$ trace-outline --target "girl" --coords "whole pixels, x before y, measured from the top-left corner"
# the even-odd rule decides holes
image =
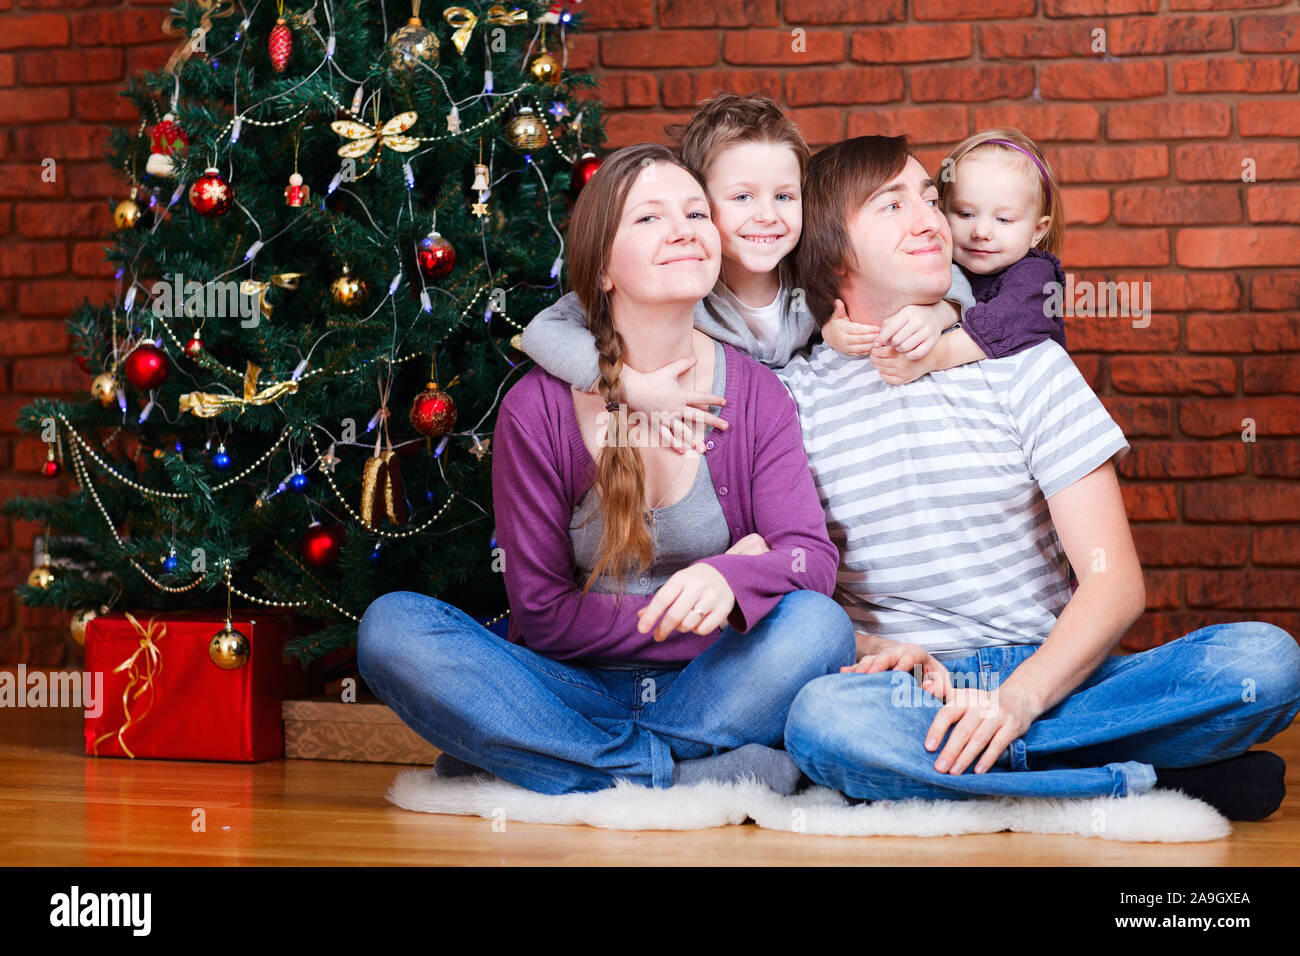
[[[496,522],[511,610],[509,641],[504,641],[452,606],[422,594],[395,591],[372,602],[359,625],[358,663],[366,683],[408,723],[445,753],[436,766],[441,776],[484,768],[520,786],[551,794],[607,788],[620,778],[655,787],[752,775],[780,793],[793,792],[800,773],[779,746],[789,705],[804,683],[853,662],[854,638],[848,616],[831,598],[838,559],[807,464],[793,400],[774,374],[751,358],[693,328],[696,304],[718,281],[720,240],[700,180],[664,146],[645,144],[618,150],[607,158],[578,196],[569,227],[570,277],[599,352],[597,394],[581,392],[535,366],[504,396],[495,426],[492,475]],[[689,359],[706,387],[725,395],[724,432],[709,433],[704,458],[635,444],[626,427],[624,376]]]
[[[961,328],[942,334],[937,345],[923,356],[902,357],[885,348],[872,351],[872,360],[886,382],[897,385],[910,382],[931,371],[1013,354],[1049,338],[1066,347],[1064,323],[1058,309],[1049,304],[1052,282],[1063,288],[1066,278],[1057,255],[1063,243],[1064,213],[1059,186],[1040,148],[1018,129],[989,129],[965,139],[944,160],[937,184],[941,203],[951,228],[954,260],[968,276],[977,303],[964,315]]]
[[[695,310],[695,327],[773,368],[781,368],[808,343],[818,325],[792,281],[792,255],[802,231],[800,190],[810,150],[802,135],[773,99],[762,95],[719,94],[701,104],[685,128],[668,128],[680,138],[680,159],[706,183],[712,217],[720,233],[722,262],[718,282]],[[683,387],[694,363],[691,359],[646,373],[624,372],[624,386],[630,408],[657,416],[659,438],[678,451],[703,449],[698,432],[705,427],[725,429],[725,423],[708,409],[722,405],[724,397]],[[571,292],[534,318],[522,335],[523,350],[548,371],[580,389],[593,390],[598,377],[596,349],[579,299]],[[941,302],[931,306],[912,306],[891,317],[880,330],[849,322],[841,304],[820,333],[829,344],[845,353],[851,343],[889,342],[922,356],[959,317],[958,305]],[[974,304],[960,270],[954,267],[953,299],[962,305]],[[691,423],[693,446],[684,439],[682,425]]]

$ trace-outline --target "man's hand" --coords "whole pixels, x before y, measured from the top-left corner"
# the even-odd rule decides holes
[[[638,611],[638,631],[643,634],[654,628],[654,641],[664,641],[673,630],[704,635],[720,628],[726,621],[735,604],[734,594],[723,575],[708,563],[697,562],[673,574],[655,594],[649,604]]]
[[[964,772],[976,758],[975,773],[986,773],[1012,741],[1022,736],[1039,715],[1028,694],[1021,693],[1009,682],[992,691],[969,688],[955,689],[933,720],[925,739],[925,749],[934,751],[947,733],[948,738],[934,765],[936,772],[958,775]]]
[[[869,354],[877,338],[879,327],[853,321],[849,318],[843,301],[836,298],[834,313],[821,329],[824,341],[841,354],[852,357],[861,357]]]
[[[863,657],[854,664],[840,669],[840,673],[878,673],[886,671],[914,672],[919,666],[921,672],[920,687],[939,700],[946,701],[953,691],[949,673],[946,667],[920,645],[888,642],[881,650]]]
[[[707,410],[710,405],[721,406],[725,404],[725,397],[683,388],[678,379],[697,362],[697,357],[691,356],[668,364],[652,372],[640,373],[624,365],[622,373],[623,384],[628,406],[633,410],[649,415],[651,423],[659,428],[659,438],[663,445],[682,453],[692,450],[702,455],[705,450],[702,435],[708,425],[725,430],[729,424]]]
[[[908,384],[930,372],[930,357],[935,353],[931,352],[917,361],[902,355],[890,346],[874,348],[871,352],[871,360],[873,365],[887,384],[895,386]]]

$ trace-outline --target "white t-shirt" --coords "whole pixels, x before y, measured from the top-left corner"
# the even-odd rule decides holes
[[[747,305],[728,289],[720,278],[713,289],[714,293],[726,302],[742,317],[758,344],[758,350],[751,352],[751,357],[761,362],[770,362],[775,355],[778,335],[782,322],[781,302],[783,290],[779,288],[771,303],[758,308]]]
[[[1015,355],[934,372],[904,386],[887,386],[867,359],[846,358],[823,343],[777,372],[796,399],[809,463],[827,516],[829,536],[841,551],[836,596],[860,632],[924,646],[932,652],[963,651],[988,645],[1042,643],[1072,594],[1066,557],[1052,525],[1046,499],[1129,449],[1126,439],[1061,347],[1047,340]]]

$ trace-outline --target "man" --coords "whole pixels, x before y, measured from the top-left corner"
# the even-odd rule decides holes
[[[1246,749],[1286,728],[1300,708],[1300,647],[1287,632],[1262,622],[1213,626],[1141,654],[1113,658],[1109,653],[1145,608],[1144,585],[1112,462],[1129,450],[1123,435],[1059,346],[1049,340],[1012,356],[935,372],[905,386],[887,386],[869,361],[842,356],[823,343],[779,372],[799,405],[806,450],[841,560],[836,595],[854,621],[861,658],[854,668],[809,682],[793,702],[786,728],[786,749],[813,781],[862,799],[955,798],[982,795],[1061,797],[1136,794],[1157,786],[1176,787],[1208,801],[1234,819],[1259,819],[1275,810],[1284,795],[1280,757]],[[800,283],[813,314],[823,320],[838,296],[856,321],[875,324],[904,305],[936,302],[948,289],[952,239],[933,182],[900,137],[859,137],[823,150],[812,158],[804,186],[805,226],[799,254]]]

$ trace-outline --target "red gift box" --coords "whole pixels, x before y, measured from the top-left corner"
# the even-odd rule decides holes
[[[249,657],[240,667],[224,671],[211,660],[208,649],[212,636],[226,625],[223,612],[210,610],[107,615],[93,618],[86,628],[85,669],[89,680],[102,673],[101,714],[84,719],[85,746],[87,755],[253,762],[283,757],[281,700],[321,693],[323,683],[319,665],[305,670],[297,660],[283,656],[286,643],[302,631],[302,621],[284,610],[245,611],[232,617],[232,626],[249,638]]]

